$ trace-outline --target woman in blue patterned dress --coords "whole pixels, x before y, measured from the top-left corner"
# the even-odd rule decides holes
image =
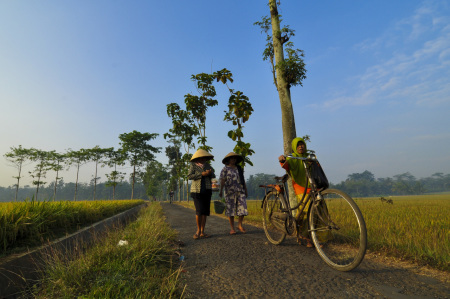
[[[245,234],[246,231],[242,225],[244,216],[248,215],[246,199],[247,197],[247,190],[243,174],[243,169],[238,164],[243,161],[243,157],[233,152],[232,152],[225,156],[225,157],[222,161],[225,165],[220,174],[220,189],[219,196],[222,197],[223,193],[223,189],[225,186],[225,199],[227,208],[225,214],[229,219],[230,227],[231,225],[230,235],[236,234],[234,221],[234,217],[238,215],[238,230]]]

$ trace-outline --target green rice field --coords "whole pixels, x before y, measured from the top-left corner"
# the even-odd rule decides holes
[[[114,215],[143,203],[143,200],[116,200],[82,201],[31,201],[20,202],[0,203],[0,256],[18,250],[40,245],[51,239],[73,232],[80,228]]]

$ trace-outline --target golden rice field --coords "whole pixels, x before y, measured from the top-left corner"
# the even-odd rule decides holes
[[[368,250],[385,253],[389,255],[403,258],[417,262],[421,264],[426,264],[442,270],[449,271],[450,259],[450,194],[443,195],[399,196],[390,197],[394,204],[383,202],[378,198],[361,198],[355,200],[362,212],[366,223],[368,236]],[[261,200],[247,200],[249,214],[244,221],[253,222],[262,226],[261,209]],[[183,205],[193,207],[193,202],[188,203],[183,201]],[[212,204],[211,210],[214,215],[214,208]]]
[[[0,203],[0,256],[18,247],[30,247],[40,245],[48,240],[76,230],[82,227],[96,222],[126,210],[143,203],[143,200],[100,200],[96,201],[58,201],[54,202],[46,201],[33,201]]]
[[[382,203],[379,198],[361,199],[356,201],[362,212],[366,222],[368,233],[368,241],[369,249],[380,251],[385,251],[393,255],[407,258],[422,263],[431,265],[443,270],[449,271],[450,259],[450,195],[425,195],[417,196],[392,197],[393,204]]]

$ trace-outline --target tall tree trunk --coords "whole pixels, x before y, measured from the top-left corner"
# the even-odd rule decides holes
[[[15,200],[14,199],[15,203],[17,200],[19,187],[19,183],[21,175],[21,171],[22,165],[21,163],[19,166],[19,174],[18,174],[16,187]]]
[[[189,180],[186,179],[186,192],[187,202],[189,202]]]
[[[285,78],[285,75],[283,70],[277,67],[275,67],[276,73],[276,85],[279,96],[282,118],[283,144],[284,154],[287,155],[292,152],[291,143],[296,136],[295,119],[291,100],[290,87]],[[276,0],[269,0],[272,30],[273,45],[275,61],[275,66],[280,65],[284,60],[283,42],[281,34],[279,14],[278,13]],[[291,206],[295,205],[297,203],[296,196],[291,183],[288,183],[289,195]]]
[[[97,174],[98,162],[96,162],[95,174],[94,179],[94,188],[93,199],[95,202],[96,196],[96,190],[97,178]]]
[[[35,198],[36,202],[38,199],[38,193],[40,185],[41,169],[43,168],[41,167],[38,173],[37,187],[36,189]]]
[[[57,169],[56,174],[56,176],[54,189],[53,200],[54,202],[56,199],[56,193],[58,178],[59,171]],[[59,164],[58,165],[59,167]]]
[[[74,201],[78,200],[77,199],[77,189],[78,185],[79,173],[80,164],[77,164],[77,168],[76,183],[75,188]]]
[[[181,202],[182,198],[182,182],[180,177],[178,180],[178,201]]]
[[[115,175],[117,174],[117,166],[118,165],[114,164],[114,170],[113,185],[113,198],[111,199],[115,200],[115,192],[116,186],[117,184]]]
[[[132,186],[131,201],[133,198],[134,192],[135,178],[136,166],[133,166],[132,182]]]

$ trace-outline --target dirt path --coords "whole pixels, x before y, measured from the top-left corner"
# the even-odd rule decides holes
[[[185,244],[179,249],[184,257],[185,271],[182,278],[187,285],[185,294],[187,298],[450,298],[449,284],[441,281],[449,276],[445,274],[438,279],[396,264],[380,262],[368,256],[356,270],[344,273],[333,270],[322,261],[314,249],[298,245],[293,238],[288,238],[280,245],[276,246],[268,243],[263,230],[254,226],[246,225],[247,233],[230,236],[228,220],[217,216],[209,216],[205,231],[213,237],[194,241],[195,225],[195,211],[175,204],[162,203],[168,223],[179,232],[179,240]]]

